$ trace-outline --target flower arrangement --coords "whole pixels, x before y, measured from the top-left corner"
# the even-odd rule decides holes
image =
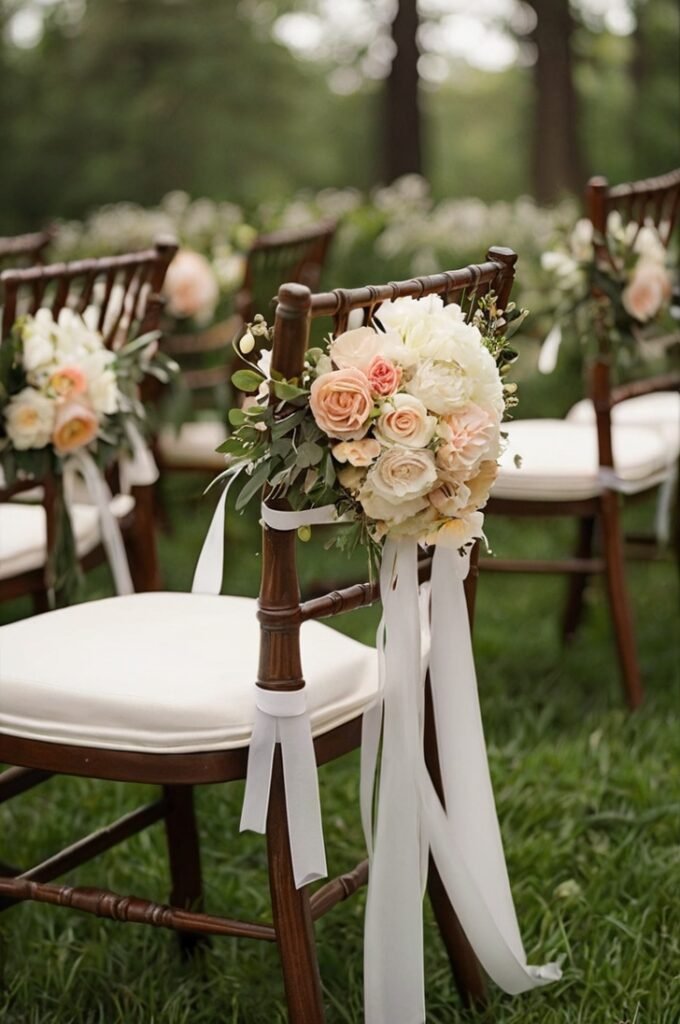
[[[670,313],[674,262],[652,222],[639,226],[634,222],[624,224],[618,211],[612,211],[608,217],[605,237],[597,236],[589,219],[579,220],[568,235],[553,249],[542,254],[542,265],[552,278],[559,296],[555,313],[557,324],[568,323],[584,345],[596,337],[614,350],[622,363],[629,362],[646,351],[654,355],[659,351],[659,343],[674,332]]]
[[[49,587],[67,600],[74,592],[78,570],[71,527],[63,492],[64,467],[69,458],[87,452],[101,472],[123,452],[132,450],[145,424],[145,411],[139,396],[139,384],[146,373],[166,382],[174,371],[174,363],[158,351],[158,332],[151,332],[128,342],[123,341],[113,350],[108,349],[97,326],[100,311],[90,306],[82,315],[64,307],[55,320],[51,309],[39,308],[34,315],[20,316],[0,348],[0,462],[7,487],[22,479],[51,477],[55,480],[58,528],[55,550],[48,566]]]
[[[372,325],[352,329],[307,352],[301,378],[285,381],[269,370],[271,330],[259,316],[240,341],[241,357],[249,356],[259,338],[264,347],[258,362],[233,374],[234,386],[250,394],[242,407],[229,412],[234,434],[219,448],[233,460],[227,474],[245,464],[248,476],[235,505],[240,508],[267,483],[274,497],[285,497],[294,509],[334,504],[337,514],[355,525],[338,543],[347,547],[363,539],[374,550],[386,536],[412,537],[425,544],[443,544],[460,550],[482,534],[483,509],[495,478],[502,441],[501,423],[505,409],[516,404],[515,385],[504,382],[506,371],[516,356],[506,341],[526,315],[511,304],[499,311],[493,294],[482,298],[470,319],[460,307],[435,295],[421,299],[403,298],[381,305]]]

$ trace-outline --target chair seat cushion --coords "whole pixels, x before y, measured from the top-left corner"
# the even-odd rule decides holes
[[[225,456],[214,450],[227,439],[227,431],[224,424],[218,421],[205,420],[184,423],[179,431],[172,427],[166,427],[161,431],[158,442],[161,459],[165,466],[171,468],[202,468],[219,470],[225,468]]]
[[[598,473],[598,451],[596,431],[592,426],[560,420],[517,420],[503,425],[508,434],[508,444],[500,460],[501,468],[492,492],[492,498],[545,501],[582,500],[597,496],[603,489]],[[670,461],[665,440],[654,430],[629,426],[613,427],[614,460],[617,474],[633,490],[641,491],[658,482],[669,471]],[[517,455],[521,461],[518,467],[514,461]]]
[[[680,392],[668,391],[648,394],[629,399],[616,405],[612,410],[612,421],[615,426],[640,426],[654,429],[660,432],[666,441],[671,459],[677,458],[680,451]],[[595,414],[592,402],[587,398],[575,404],[566,416],[568,422],[595,424]]]
[[[18,501],[0,503],[0,579],[8,579],[43,567],[46,560],[46,523],[45,510],[42,505],[31,505]],[[98,510],[94,505],[75,504],[71,506],[71,518],[78,555],[82,558],[96,548],[101,538]],[[134,498],[126,495],[116,495],[111,503],[111,510],[116,517],[123,518],[134,508]]]
[[[180,753],[234,748],[248,744],[254,719],[259,637],[254,599],[179,593],[146,593],[95,601],[29,618],[0,628],[0,732],[50,742],[130,751]],[[376,651],[320,623],[310,621],[302,625],[302,661],[314,734],[321,734],[354,717],[373,700],[378,688]]]

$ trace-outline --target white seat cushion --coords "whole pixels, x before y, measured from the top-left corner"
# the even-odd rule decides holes
[[[162,461],[168,467],[188,468],[203,467],[218,470],[225,468],[225,456],[214,450],[227,439],[227,431],[225,425],[217,421],[204,420],[184,423],[178,432],[172,427],[167,427],[162,430],[159,437],[159,449]]]
[[[677,458],[680,451],[680,392],[668,391],[649,394],[626,400],[614,406],[611,415],[613,425],[641,426],[658,430],[666,441],[671,459]],[[590,399],[584,399],[572,407],[566,417],[569,422],[594,424],[595,420],[594,408]]]
[[[51,742],[135,751],[178,753],[236,748],[248,744],[254,719],[259,637],[254,599],[178,593],[146,593],[95,601],[29,618],[0,628],[0,732]],[[318,735],[354,717],[372,701],[377,691],[377,660],[375,650],[312,620],[302,625],[302,658],[313,730]]]
[[[492,492],[492,498],[545,501],[580,500],[597,496],[603,489],[598,474],[598,450],[596,432],[593,426],[560,420],[538,419],[512,422],[502,425],[508,434],[508,444],[500,460],[501,468]],[[635,427],[621,426],[613,429],[614,460],[617,474],[633,490],[642,490],[659,482],[667,473],[671,464],[664,439],[654,430]],[[515,455],[522,459],[519,467],[514,464]]]
[[[44,506],[12,501],[0,503],[0,579],[5,579],[44,567],[46,559],[46,523]],[[101,538],[98,510],[94,505],[75,504],[71,506],[71,518],[78,555],[82,558],[96,548]],[[127,495],[116,495],[109,506],[117,519],[126,516],[134,506],[134,499]]]

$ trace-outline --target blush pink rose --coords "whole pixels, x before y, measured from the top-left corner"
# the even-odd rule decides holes
[[[671,290],[671,282],[666,268],[660,263],[650,260],[641,260],[638,264],[628,285],[622,293],[622,301],[625,309],[632,317],[640,322],[647,322],[657,315],[663,304],[670,298]]]
[[[219,285],[211,264],[202,254],[186,249],[179,251],[170,264],[166,274],[164,289],[168,303],[168,310],[173,316],[181,318],[191,317],[200,322],[207,322],[214,313],[219,297]]]
[[[69,399],[81,394],[86,390],[87,384],[87,380],[84,373],[79,367],[73,366],[64,366],[53,372],[49,380],[49,385],[60,399]]]
[[[310,394],[310,406],[317,425],[328,435],[343,440],[358,440],[364,436],[369,426],[369,417],[373,407],[373,401],[367,376],[362,371],[354,368],[347,368],[322,374],[312,384]]]
[[[365,370],[373,393],[383,397],[388,397],[395,393],[401,382],[403,374],[402,368],[396,366],[389,360],[378,354],[371,361]]]
[[[439,469],[447,475],[468,473],[485,458],[494,458],[496,454],[495,448],[498,437],[498,425],[489,413],[473,403],[468,403],[460,412],[447,417],[442,425],[443,444],[437,450],[436,459]]]
[[[59,454],[66,454],[82,447],[90,442],[97,435],[98,423],[97,417],[90,407],[81,402],[69,401],[58,406],[52,438],[53,444]]]

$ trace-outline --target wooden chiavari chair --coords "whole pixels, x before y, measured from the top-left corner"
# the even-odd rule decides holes
[[[597,352],[588,371],[590,398],[577,404],[564,420],[522,420],[507,424],[509,442],[487,511],[510,516],[564,516],[578,519],[578,538],[574,556],[563,561],[496,559],[482,559],[483,569],[506,572],[568,573],[569,586],[562,627],[565,642],[573,638],[582,620],[584,590],[591,574],[604,574],[624,691],[630,708],[637,708],[643,696],[631,608],[625,577],[625,541],[621,524],[621,494],[644,498],[672,477],[680,449],[680,372],[670,372],[617,384],[615,377],[616,355],[611,352],[607,335],[596,323],[593,328]],[[597,239],[605,239],[608,215],[617,210],[626,224],[654,223],[665,246],[670,245],[680,209],[680,169],[655,178],[610,188],[604,178],[592,178],[586,189],[586,209]],[[600,539],[602,554],[593,553],[596,535]],[[522,458],[519,468],[513,461],[517,454]],[[597,241],[602,254],[606,253],[603,243]]]
[[[158,328],[163,304],[161,291],[166,269],[176,250],[175,242],[163,241],[150,249],[125,255],[4,271],[0,276],[4,301],[1,338],[8,337],[18,313],[33,313],[42,306],[50,308],[55,316],[65,306],[81,312],[91,304],[99,309],[98,325],[108,345]],[[37,610],[45,610],[47,592],[45,574],[48,547],[54,542],[54,491],[50,479],[18,481],[10,487],[0,481],[0,601],[31,594]],[[151,487],[133,487],[131,496],[115,494],[112,505],[128,547],[133,580],[137,589],[158,589],[160,582],[155,545]],[[104,559],[97,509],[92,503],[79,501],[70,509],[76,545],[84,570],[98,564]],[[37,502],[12,500],[37,496]]]
[[[163,469],[211,472],[224,467],[224,457],[215,450],[227,437],[225,402],[231,392],[229,380],[233,361],[232,342],[258,312],[266,315],[272,308],[273,297],[282,282],[298,282],[316,290],[336,228],[335,223],[327,222],[305,228],[284,230],[256,237],[247,255],[243,283],[236,296],[234,316],[198,334],[170,336],[164,342],[165,350],[177,360],[182,368],[181,386],[190,393],[190,403],[194,410],[207,409],[208,417],[188,421],[178,430],[168,425],[158,438],[158,457]],[[214,408],[221,398],[222,410]]]
[[[47,230],[43,231],[13,236],[0,237],[0,270],[38,264],[44,262],[45,251],[52,240],[52,233]]]
[[[253,680],[270,692],[306,687],[318,764],[327,762],[359,746],[362,711],[373,701],[378,683],[375,651],[316,621],[372,604],[379,598],[377,584],[363,583],[301,603],[296,560],[297,532],[263,531],[260,600],[192,594],[139,594],[80,605],[7,626],[0,630],[1,701],[0,706],[0,761],[16,766],[0,776],[0,801],[41,782],[48,772],[157,784],[164,788],[159,800],[29,869],[7,871],[0,881],[0,895],[6,906],[29,900],[69,907],[124,922],[144,923],[179,931],[189,941],[201,934],[242,936],[277,942],[281,956],[289,1019],[294,1024],[322,1024],[325,1018],[312,923],[367,882],[367,861],[311,893],[309,886],[296,890],[293,877],[280,751],[275,754],[267,828],[267,843],[273,922],[254,923],[201,913],[202,890],[198,833],[193,807],[192,786],[244,779],[255,708]],[[286,284],[279,288],[272,367],[288,379],[300,374],[313,320],[325,323],[336,334],[345,330],[350,313],[357,310],[369,324],[382,303],[401,297],[434,294],[474,305],[475,299],[492,289],[503,306],[509,298],[516,257],[509,249],[491,249],[484,264],[399,283],[314,294],[303,284]],[[163,818],[166,824],[172,882],[171,907],[96,889],[55,885],[53,879]],[[479,1004],[485,1000],[483,975],[431,864],[429,890],[439,927],[465,1002]],[[425,741],[427,762],[435,785],[441,789],[432,708],[426,714]],[[33,688],[50,688],[50,720],[36,722]],[[468,615],[472,616],[474,575],[468,582]],[[429,578],[430,558],[421,560],[420,578]],[[69,643],[69,660],[59,656],[64,643]]]

